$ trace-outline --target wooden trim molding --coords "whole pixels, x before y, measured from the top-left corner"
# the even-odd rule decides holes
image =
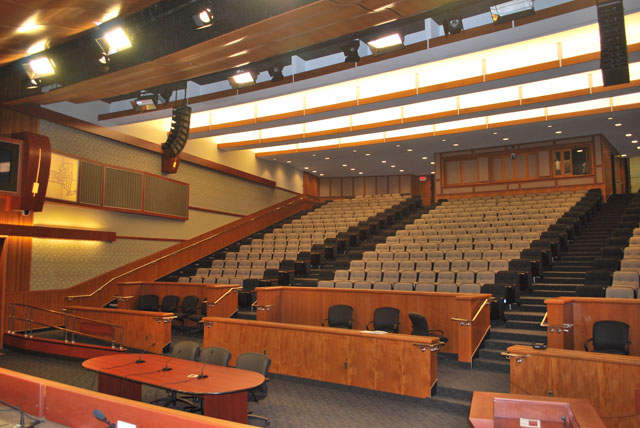
[[[228,216],[232,216],[240,218],[244,217],[244,215],[242,214],[234,213],[223,211],[213,210],[205,208],[192,206],[188,206],[189,210],[198,211],[215,214],[219,214]]]
[[[10,224],[0,224],[0,235],[40,238],[57,239],[90,240],[97,241],[114,242],[116,239],[116,232],[79,229],[75,229],[44,226],[34,226]]]
[[[187,239],[167,238],[150,237],[132,236],[118,235],[117,234],[116,239],[121,240],[139,240],[150,241],[173,242],[183,242]]]

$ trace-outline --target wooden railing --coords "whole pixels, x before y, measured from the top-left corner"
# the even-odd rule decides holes
[[[64,341],[68,343],[76,343],[76,335],[109,342],[108,337],[110,336],[111,347],[123,349],[123,338],[124,330],[122,326],[107,322],[92,319],[63,312],[21,304],[8,303],[8,315],[9,319],[8,332],[14,334],[21,332],[26,337],[33,337],[35,330],[46,328],[58,330],[64,332]],[[51,324],[47,320],[41,321],[39,319],[49,318],[53,316],[58,317],[62,323]],[[37,314],[49,314],[48,318],[43,316],[39,318]],[[23,329],[19,328],[18,322],[23,322]],[[90,331],[96,334],[89,333]]]

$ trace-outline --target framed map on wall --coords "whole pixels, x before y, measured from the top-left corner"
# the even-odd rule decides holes
[[[78,190],[78,172],[79,160],[58,154],[52,152],[51,157],[51,165],[46,197],[73,202],[77,202]]]

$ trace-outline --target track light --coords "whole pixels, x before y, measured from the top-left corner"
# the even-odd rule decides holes
[[[135,110],[140,111],[147,111],[154,110],[158,108],[158,95],[154,93],[150,93],[141,93],[135,100],[131,101],[131,103]]]
[[[255,79],[256,79],[255,75],[252,71],[246,70],[238,70],[237,73],[229,77],[228,80],[233,88],[236,89],[255,85]]]
[[[360,40],[354,39],[344,46],[343,45],[342,50],[345,56],[345,62],[357,62],[361,59],[358,53],[358,49],[360,45]]]
[[[512,20],[535,14],[533,0],[515,0],[491,6],[490,5],[490,10],[493,22],[497,24],[503,22]]]
[[[213,23],[214,16],[211,7],[204,7],[199,13],[192,16],[197,28],[195,29],[199,30],[211,26]]]
[[[448,17],[443,21],[443,25],[446,36],[447,35],[460,33],[463,29],[463,23],[461,17]]]
[[[46,56],[42,56],[30,60],[29,62],[23,64],[23,67],[29,78],[33,82],[38,80],[43,77],[50,76],[55,74],[55,65],[54,61],[50,58]]]
[[[104,34],[103,37],[96,39],[96,41],[102,50],[104,54],[108,56],[127,49],[131,48],[132,44],[125,32],[121,27],[118,27]]]
[[[402,34],[398,32],[394,32],[372,40],[367,42],[367,44],[371,50],[373,55],[375,56],[394,51],[398,50],[404,47],[403,42],[403,38]]]

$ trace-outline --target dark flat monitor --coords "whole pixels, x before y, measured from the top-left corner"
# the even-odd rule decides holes
[[[8,192],[17,193],[18,187],[20,152],[20,144],[3,141],[0,141],[0,192]]]

